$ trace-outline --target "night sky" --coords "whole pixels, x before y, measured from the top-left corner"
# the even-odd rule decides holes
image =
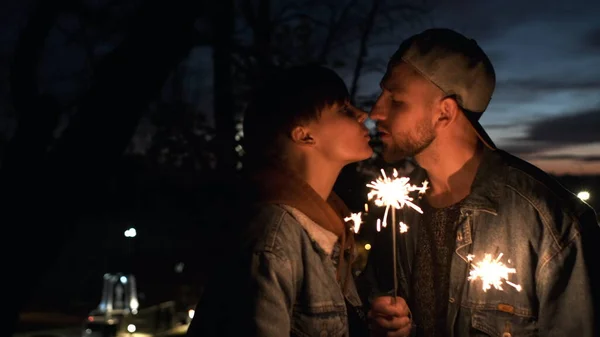
[[[481,121],[498,146],[516,154],[553,173],[600,174],[600,1],[579,0],[569,1],[550,0],[506,1],[490,0],[484,1],[463,0],[459,1],[446,1],[436,4],[431,14],[418,23],[404,29],[405,36],[433,26],[453,28],[475,39],[489,55],[495,67],[497,76],[497,88],[487,112],[483,116]],[[10,131],[11,124],[7,122],[7,83],[8,67],[18,30],[26,22],[25,10],[29,1],[8,1],[0,6],[0,20],[2,27],[0,34],[0,132]],[[186,83],[190,101],[203,106],[205,111],[211,112],[211,65],[209,61],[210,49],[198,48],[191,53],[187,62],[190,72]],[[382,73],[377,71],[362,77],[359,94],[372,94],[377,92]],[[397,42],[372,50],[385,59],[390,56],[401,41],[399,37]],[[146,134],[152,130],[142,127],[137,139],[148,139]],[[346,71],[339,68],[340,73],[349,81]],[[65,54],[61,54],[60,59],[65,59]]]
[[[476,40],[488,54],[496,70],[497,80],[496,90],[488,109],[480,121],[498,146],[516,154],[545,169],[557,173],[600,173],[600,1],[575,0],[571,1],[543,0],[511,1],[487,1],[461,0],[457,1],[446,1],[433,11],[430,21],[414,29],[415,33],[423,29],[436,26],[453,28]],[[373,74],[372,88],[376,89],[377,75]]]

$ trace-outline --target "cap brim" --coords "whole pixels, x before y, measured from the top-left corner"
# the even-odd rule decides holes
[[[482,113],[477,113],[466,110],[462,110],[476,132],[479,138],[486,146],[492,150],[498,150],[494,143],[490,137],[485,131],[481,125],[478,121]]]

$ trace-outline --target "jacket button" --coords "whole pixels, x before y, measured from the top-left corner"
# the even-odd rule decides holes
[[[511,337],[512,336],[511,333],[507,332],[504,332],[502,335],[502,337]]]
[[[454,303],[455,301],[456,300],[452,297],[449,298],[449,303]]]

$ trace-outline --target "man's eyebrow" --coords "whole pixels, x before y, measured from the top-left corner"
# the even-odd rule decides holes
[[[379,83],[381,89],[385,91],[399,93],[405,91],[403,87],[398,85],[391,85],[387,82],[382,81],[382,82]]]

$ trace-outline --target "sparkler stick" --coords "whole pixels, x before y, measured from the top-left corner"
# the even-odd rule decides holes
[[[396,269],[397,261],[396,246],[397,248],[396,241],[396,214],[395,209],[392,209],[392,231],[393,259],[393,263],[394,267],[393,272],[393,277],[394,293],[391,300],[391,304],[395,306],[397,299],[397,293],[398,283]]]
[[[398,279],[397,281],[396,226],[400,225],[400,233],[404,233],[408,230],[408,226],[403,223],[397,224],[396,219],[395,210],[408,206],[422,214],[423,212],[419,206],[412,202],[414,199],[408,194],[417,190],[420,194],[424,194],[428,187],[428,182],[424,181],[422,186],[418,186],[409,184],[410,178],[406,177],[402,177],[398,178],[398,173],[395,168],[393,172],[393,178],[386,176],[385,171],[381,169],[382,176],[365,186],[372,188],[368,195],[369,200],[373,199],[376,206],[385,206],[383,219],[377,219],[377,230],[379,231],[381,226],[386,227],[388,213],[391,207],[392,227],[393,262],[394,290],[394,295],[392,298],[392,304],[396,304],[397,289]]]

